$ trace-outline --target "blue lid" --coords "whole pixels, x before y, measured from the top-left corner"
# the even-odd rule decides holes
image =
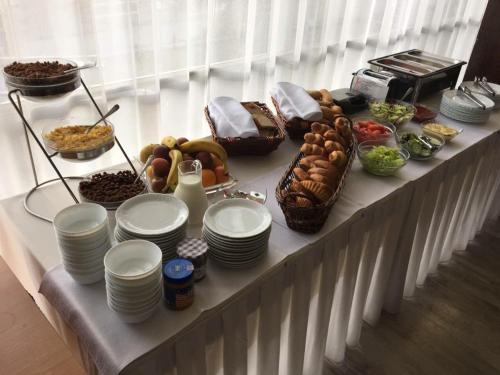
[[[182,284],[188,281],[193,277],[194,266],[189,260],[180,258],[176,258],[167,262],[163,269],[163,274],[165,281],[172,283],[178,284]]]

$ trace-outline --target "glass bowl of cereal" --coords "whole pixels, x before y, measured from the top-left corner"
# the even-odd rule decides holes
[[[115,142],[114,127],[109,121],[99,123],[88,132],[87,131],[92,125],[91,123],[83,124],[81,122],[67,121],[63,121],[62,124],[52,125],[45,127],[42,132],[42,137],[45,145],[49,152],[54,152],[59,153],[60,157],[72,161],[84,161],[94,159],[100,156],[112,148]]]

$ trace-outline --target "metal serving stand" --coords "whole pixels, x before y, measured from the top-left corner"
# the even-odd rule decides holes
[[[26,195],[23,202],[25,210],[30,214],[45,221],[52,222],[52,220],[36,212],[29,207],[29,199],[34,192],[41,187],[56,181],[60,180],[76,204],[80,203],[77,197],[68,184],[67,180],[81,180],[83,177],[74,176],[64,177],[53,160],[53,158],[60,153],[56,152],[49,154],[45,147],[29,123],[24,114],[21,100],[22,94],[20,89],[9,90],[8,96],[9,100],[15,109],[22,121],[24,133],[30,159],[31,167],[35,183],[35,185]],[[56,178],[40,182],[37,173],[30,141],[29,134],[31,135],[56,173],[58,177]],[[81,76],[80,82],[100,117],[102,118],[103,114]],[[123,155],[134,172],[137,175],[136,169],[115,134],[114,141],[120,149]],[[107,124],[106,119],[102,120]]]

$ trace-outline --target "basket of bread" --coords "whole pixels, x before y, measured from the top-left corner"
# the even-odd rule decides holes
[[[266,155],[277,149],[280,144],[285,139],[285,132],[277,123],[273,115],[265,103],[258,102],[241,102],[242,107],[250,114],[252,119],[255,124],[258,133],[253,135],[244,137],[240,136],[221,136],[217,131],[217,126],[211,116],[209,106],[205,106],[205,116],[211,131],[213,140],[222,146],[226,151],[229,156],[240,155]]]
[[[337,201],[355,156],[355,141],[351,131],[351,122],[346,116],[338,116],[331,126],[323,123],[315,122],[311,124],[311,131],[303,135],[305,142],[281,179],[276,189],[276,198],[285,216],[287,224],[291,229],[306,233],[314,233],[320,230],[326,221],[333,205]]]
[[[343,111],[341,107],[335,104],[332,96],[329,90],[325,89],[319,90],[302,90],[307,94],[307,98],[311,103],[312,106],[316,106],[317,115],[311,119],[307,116],[302,117],[297,114],[294,118],[283,110],[283,104],[280,105],[280,101],[275,94],[271,96],[272,101],[275,108],[280,125],[286,130],[290,138],[294,139],[298,139],[302,138],[304,134],[311,132],[311,127],[312,123],[317,122],[331,126],[334,126],[334,122],[336,117],[343,114]]]

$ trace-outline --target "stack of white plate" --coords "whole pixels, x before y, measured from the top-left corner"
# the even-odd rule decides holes
[[[139,195],[124,202],[116,211],[116,219],[115,236],[118,242],[136,239],[141,239],[153,242],[160,247],[163,254],[163,263],[176,256],[177,244],[185,238],[187,222],[189,211],[185,203],[179,199],[171,195],[151,193],[151,194]]]
[[[257,263],[265,254],[271,230],[272,217],[268,209],[263,205],[251,200],[237,198],[222,200],[209,207],[205,214],[203,224],[203,237],[209,246],[208,252],[210,259],[226,267],[235,268],[250,267]]]
[[[162,293],[162,252],[158,246],[150,242],[142,240],[131,240],[116,245],[107,252],[104,259],[107,301],[109,308],[116,313],[121,320],[128,323],[138,323],[150,317],[155,311],[161,299]]]
[[[493,83],[488,83],[488,85],[493,89],[491,90],[495,91],[495,95],[494,96],[485,90],[479,85],[475,85],[473,81],[464,81],[466,82],[462,82],[462,85],[469,88],[474,94],[479,94],[484,95],[491,99],[495,104],[495,108],[499,108],[500,106],[500,85]]]
[[[82,203],[67,207],[59,212],[54,219],[54,227],[62,259],[63,266],[75,281],[81,284],[90,284],[102,280],[104,273],[104,268],[103,259],[106,253],[111,247],[111,237],[109,228],[107,212],[102,206],[92,203]]]
[[[487,107],[484,110],[464,95],[456,90],[451,90],[444,93],[441,101],[440,112],[450,118],[460,121],[471,123],[483,123],[487,121],[495,105],[493,101],[484,95],[478,94],[473,95],[482,102]]]

